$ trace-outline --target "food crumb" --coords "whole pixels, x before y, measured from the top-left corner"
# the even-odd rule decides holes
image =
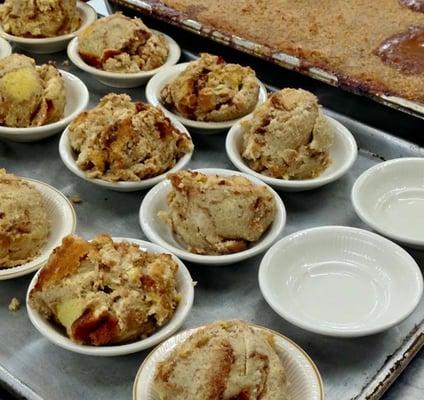
[[[65,68],[66,67],[70,66],[70,61],[67,59],[63,61],[62,64]]]
[[[21,304],[19,300],[15,297],[13,298],[12,298],[10,302],[8,307],[9,311],[14,312],[18,311],[20,308]]]
[[[69,200],[74,204],[78,204],[82,202],[82,200],[80,196],[81,195],[76,194],[71,196],[70,195]]]

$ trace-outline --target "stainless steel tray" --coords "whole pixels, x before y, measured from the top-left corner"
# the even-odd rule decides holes
[[[262,255],[225,268],[207,267],[186,263],[193,277],[197,282],[194,308],[183,328],[188,328],[217,319],[240,318],[274,329],[290,337],[306,350],[315,361],[323,376],[327,400],[365,399],[378,399],[424,343],[424,301],[406,321],[384,333],[369,337],[351,340],[327,338],[301,330],[284,321],[268,307],[259,290],[257,279],[258,268]],[[127,356],[108,358],[82,356],[56,347],[41,336],[29,322],[24,308],[15,313],[8,312],[7,306],[11,298],[17,296],[22,302],[31,276],[8,281],[0,281],[0,384],[17,394],[28,399],[127,399],[131,397],[133,381],[139,366],[148,352],[142,352]],[[100,232],[109,232],[115,236],[144,238],[136,217],[145,192],[119,193],[106,190],[77,178],[66,169],[58,155],[58,136],[37,143],[23,144],[0,141],[0,165],[19,175],[30,177],[50,183],[67,195],[80,194],[83,203],[75,205],[78,218],[77,233],[88,238]],[[350,191],[354,181],[360,173],[381,160],[404,156],[424,156],[424,149],[354,121],[348,117],[326,111],[347,126],[355,136],[361,150],[357,161],[351,171],[342,179],[321,189],[302,193],[280,193],[288,212],[287,224],[283,236],[304,228],[321,225],[348,225],[366,228],[356,216],[350,202]],[[193,139],[196,147],[190,168],[213,167],[233,168],[225,153],[224,147],[225,135],[205,136],[195,135]],[[83,79],[87,85],[91,94],[90,107],[111,90],[72,66],[63,66],[64,54],[53,56],[60,68],[68,69]],[[144,99],[144,88],[126,91],[135,99]],[[418,263],[424,267],[424,252],[410,251]],[[36,61],[44,62],[52,57],[38,56]]]
[[[383,93],[379,93],[367,87],[366,82],[357,81],[348,77],[338,76],[336,74],[317,66],[312,65],[307,61],[288,53],[277,51],[273,48],[262,45],[242,37],[237,36],[229,33],[217,30],[211,26],[203,24],[196,19],[165,4],[159,0],[107,0],[108,2],[120,5],[160,19],[166,22],[177,26],[196,34],[241,51],[263,59],[288,69],[293,70],[333,86],[336,86],[348,91],[367,96],[377,102],[398,110],[420,118],[424,118],[424,104],[396,96],[387,95]]]

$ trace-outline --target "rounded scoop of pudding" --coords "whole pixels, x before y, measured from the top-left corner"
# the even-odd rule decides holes
[[[207,175],[194,171],[181,171],[167,175],[173,187],[167,196],[168,211],[161,211],[158,216],[169,224],[176,235],[189,251],[197,254],[214,255],[236,253],[247,249],[249,243],[257,241],[270,226],[276,213],[276,206],[273,194],[264,186],[254,184],[246,178],[236,175],[228,177]]]
[[[9,127],[19,127],[23,128],[40,126],[55,122],[63,118],[66,104],[66,95],[64,81],[56,67],[51,64],[44,64],[40,66],[36,66],[35,61],[28,57],[18,54],[13,54],[0,60],[0,124]]]
[[[64,238],[61,245],[56,248],[39,274],[37,282],[29,295],[29,305],[49,320],[63,327],[71,340],[77,343],[98,346],[109,344],[121,343],[148,337],[172,318],[180,298],[177,288],[176,275],[179,267],[170,254],[152,253],[141,250],[138,245],[128,242],[114,242],[109,235],[103,234],[98,236],[89,242],[76,236],[68,236]]]
[[[50,0],[46,1],[22,0],[7,0],[0,7],[0,18],[4,31],[15,36],[31,38],[46,38],[59,36],[71,33],[79,29],[82,19],[77,7],[77,0]]]
[[[329,151],[333,141],[334,134],[331,126],[321,111],[317,98],[310,92],[300,89],[284,89],[270,95],[267,101],[256,109],[250,118],[243,121],[242,157],[246,160],[250,168],[265,175],[277,178],[288,179],[310,179],[318,176],[324,171],[331,161],[329,157]]]
[[[100,19],[96,21],[83,30],[78,37],[78,51],[82,59],[89,64],[99,69],[110,72],[133,73],[152,70],[159,67],[165,63],[167,59],[169,51],[166,40],[163,35],[154,33],[138,18],[129,18],[120,13],[117,13]]]
[[[97,178],[111,182],[128,181],[138,181],[157,176],[171,169],[181,157],[193,150],[193,144],[190,137],[175,128],[171,122],[159,108],[140,102],[133,102],[128,95],[111,93],[102,98],[96,107],[80,114],[69,126],[69,138],[72,148],[77,155],[76,163],[80,169],[84,171],[89,178]]]
[[[0,269],[14,267],[30,261],[38,256],[42,247],[47,241],[49,233],[49,221],[46,208],[43,204],[42,196],[31,184],[12,174],[7,173],[4,169],[0,169]]]
[[[177,345],[170,355],[157,365],[154,380],[154,388],[161,400],[199,399],[254,399],[287,400],[288,396],[286,372],[276,350],[272,335],[255,330],[243,321],[219,321],[212,323],[197,331],[184,342]]]
[[[170,110],[178,113],[184,117],[193,120],[215,122],[228,121],[239,118],[251,112],[258,102],[259,86],[255,73],[251,68],[225,62],[221,57],[203,53],[199,59],[189,63],[186,69],[175,79],[166,85],[161,91],[161,100],[164,106]]]

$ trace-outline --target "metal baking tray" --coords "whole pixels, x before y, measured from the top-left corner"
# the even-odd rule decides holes
[[[255,56],[261,58],[288,69],[297,71],[318,80],[354,93],[367,96],[380,103],[390,107],[417,117],[424,119],[424,104],[396,96],[391,96],[374,92],[370,89],[366,89],[364,85],[358,84],[354,84],[348,79],[344,79],[335,75],[335,74],[318,67],[312,66],[307,62],[297,57],[274,49],[226,32],[219,31],[196,20],[175,9],[166,5],[159,0],[108,0],[109,2],[133,9],[142,13],[159,19],[220,43]]]
[[[260,293],[257,276],[261,255],[246,261],[223,268],[209,267],[186,263],[196,282],[194,307],[183,328],[188,328],[218,319],[239,318],[277,330],[291,338],[307,351],[316,363],[323,377],[326,400],[370,399],[375,400],[380,397],[424,344],[424,300],[410,317],[401,324],[381,334],[357,339],[336,339],[313,334],[298,328],[281,319],[267,304]],[[31,276],[0,282],[0,384],[16,395],[29,399],[64,400],[87,398],[94,400],[131,398],[133,380],[148,351],[125,356],[105,358],[79,355],[62,349],[50,343],[33,328],[26,314],[25,305],[16,313],[9,312],[7,306],[12,297],[17,297],[23,302]],[[0,166],[18,175],[34,178],[51,184],[68,196],[79,194],[83,203],[75,205],[78,220],[77,233],[89,238],[101,232],[109,232],[113,235],[145,239],[138,223],[138,210],[146,191],[131,193],[118,193],[101,188],[80,179],[67,170],[58,155],[58,136],[38,142],[25,144],[0,141]],[[346,116],[326,110],[327,113],[347,126],[355,136],[360,148],[359,157],[350,172],[337,182],[313,191],[300,193],[280,193],[287,209],[288,218],[283,236],[307,227],[323,225],[347,225],[367,228],[356,216],[350,202],[350,192],[354,181],[363,171],[384,159],[411,156],[424,156],[424,149],[411,143],[357,122]],[[219,135],[193,135],[195,151],[189,168],[210,167],[233,168],[225,153],[225,134]],[[114,90],[100,84],[87,74],[64,62],[67,55],[62,53],[53,56],[35,56],[38,63],[54,59],[59,67],[77,75],[87,84],[90,94],[90,106],[94,106],[102,96]],[[424,252],[408,250],[420,265],[424,268]],[[135,99],[144,99],[144,88],[126,90]]]

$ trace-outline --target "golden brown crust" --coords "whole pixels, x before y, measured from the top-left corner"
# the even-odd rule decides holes
[[[424,25],[424,14],[402,6],[398,0],[359,0],[351,1],[347,4],[345,0],[301,1],[275,0],[271,1],[239,0],[229,2],[222,0],[162,0],[163,3],[215,29],[245,38],[279,51],[298,57],[310,65],[320,67],[337,75],[341,84],[364,91],[393,94],[413,100],[424,102],[424,74],[407,75],[383,63],[374,52],[387,38],[404,31],[413,25]]]

